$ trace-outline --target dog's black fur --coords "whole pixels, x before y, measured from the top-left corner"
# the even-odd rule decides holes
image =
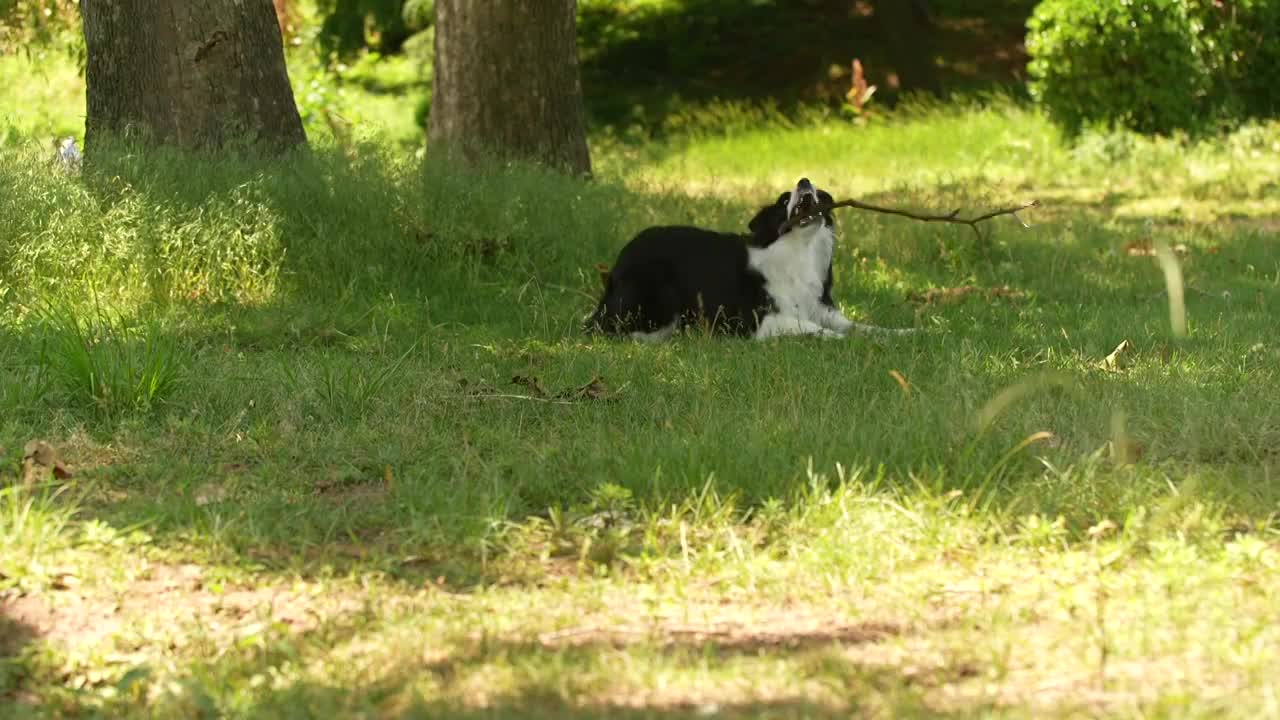
[[[606,277],[603,296],[594,312],[585,321],[585,330],[637,336],[665,335],[684,325],[697,324],[717,332],[744,336],[755,335],[767,316],[780,311],[768,277],[752,259],[752,248],[768,248],[780,240],[779,229],[788,218],[788,205],[796,193],[802,193],[791,214],[814,210],[814,201],[830,206],[834,198],[802,178],[796,190],[782,193],[775,203],[762,207],[748,223],[749,235],[730,234],[688,226],[657,226],[640,231],[622,250]],[[831,242],[828,242],[819,302],[836,312],[832,301]],[[829,211],[821,215],[822,226],[831,232],[835,225]],[[822,263],[822,255],[811,256]]]

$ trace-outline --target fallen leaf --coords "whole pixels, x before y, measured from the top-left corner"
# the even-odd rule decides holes
[[[229,497],[230,493],[225,486],[214,483],[206,483],[198,488],[195,493],[194,498],[196,505],[202,507],[209,504],[225,501]]]
[[[31,440],[24,447],[24,455],[22,463],[22,484],[28,487],[48,479],[49,475],[61,479],[71,478],[72,474],[60,460],[54,447],[47,442],[40,440]]]
[[[547,394],[536,377],[532,376],[514,375],[510,383],[527,388],[534,397],[543,398],[547,397]]]
[[[1131,354],[1132,346],[1130,342],[1126,339],[1121,342],[1098,366],[1105,370],[1114,371],[1119,371],[1123,369],[1127,357]]]
[[[1125,252],[1128,256],[1137,257],[1155,256],[1155,251],[1149,238],[1145,238],[1140,240],[1128,242],[1125,246]]]
[[[593,400],[607,399],[609,393],[600,376],[594,376],[589,382],[577,388],[564,391],[557,396],[564,399]]]
[[[53,588],[59,590],[70,590],[78,587],[81,583],[80,579],[72,572],[66,571],[57,574],[52,583]]]
[[[1087,535],[1092,538],[1096,538],[1104,536],[1113,530],[1117,529],[1117,525],[1109,519],[1105,519],[1095,525],[1087,529]]]
[[[905,395],[910,396],[910,385],[904,376],[896,369],[889,370],[889,374],[899,385]]]
[[[1150,238],[1143,238],[1139,240],[1130,242],[1125,245],[1125,251],[1128,256],[1135,257],[1156,257],[1159,251]],[[1183,256],[1189,254],[1189,248],[1183,243],[1179,243],[1171,247],[1173,252],[1177,255]],[[1216,252],[1214,249],[1210,252]]]

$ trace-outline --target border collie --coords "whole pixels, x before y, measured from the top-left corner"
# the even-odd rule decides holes
[[[819,204],[831,205],[832,197],[803,177],[792,191],[784,192],[774,204],[762,208],[749,223],[750,235],[726,234],[688,226],[661,226],[644,229],[625,246],[605,278],[604,293],[595,311],[585,319],[586,330],[625,335],[641,340],[662,341],[687,324],[701,326],[712,331],[761,339],[786,335],[844,336],[849,330],[876,331],[881,329],[850,322],[832,302],[832,258],[835,241],[834,222],[829,212],[815,214]],[[787,219],[807,216],[785,232],[779,231]]]

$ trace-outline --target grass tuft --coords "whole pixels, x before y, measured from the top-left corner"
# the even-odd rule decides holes
[[[51,377],[62,385],[70,403],[109,418],[150,413],[161,408],[182,384],[187,374],[187,360],[175,340],[155,322],[140,324],[129,322],[120,315],[96,306],[90,311],[78,311],[68,305],[52,306],[39,314],[43,325],[44,354],[42,360]]]

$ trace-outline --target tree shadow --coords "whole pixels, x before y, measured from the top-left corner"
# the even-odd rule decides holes
[[[21,598],[16,599],[0,597],[0,701],[12,702],[20,689],[26,673],[20,659],[26,647],[41,636],[40,630],[37,626],[37,619],[33,617]]]
[[[620,718],[775,717],[842,718],[866,708],[891,715],[968,716],[978,707],[949,711],[930,701],[929,693],[940,686],[978,676],[980,671],[967,664],[911,669],[859,661],[858,647],[886,638],[882,632],[773,633],[766,641],[750,639],[669,638],[657,644],[610,635],[607,628],[592,636],[582,636],[562,645],[542,641],[486,637],[438,658],[431,652],[414,653],[391,664],[391,670],[358,688],[309,680],[276,686],[258,696],[250,715],[269,718],[286,712],[291,717],[327,716],[337,712],[375,712],[382,717],[493,717]],[[703,673],[781,651],[794,663],[820,678],[824,699],[814,699],[793,688],[772,688],[759,692],[738,688],[718,698],[714,687],[665,688],[645,685],[643,679],[619,677],[616,686],[602,684],[598,671],[600,661],[630,647],[658,653],[670,675],[687,668]],[[496,680],[477,689],[474,679],[489,676]]]

